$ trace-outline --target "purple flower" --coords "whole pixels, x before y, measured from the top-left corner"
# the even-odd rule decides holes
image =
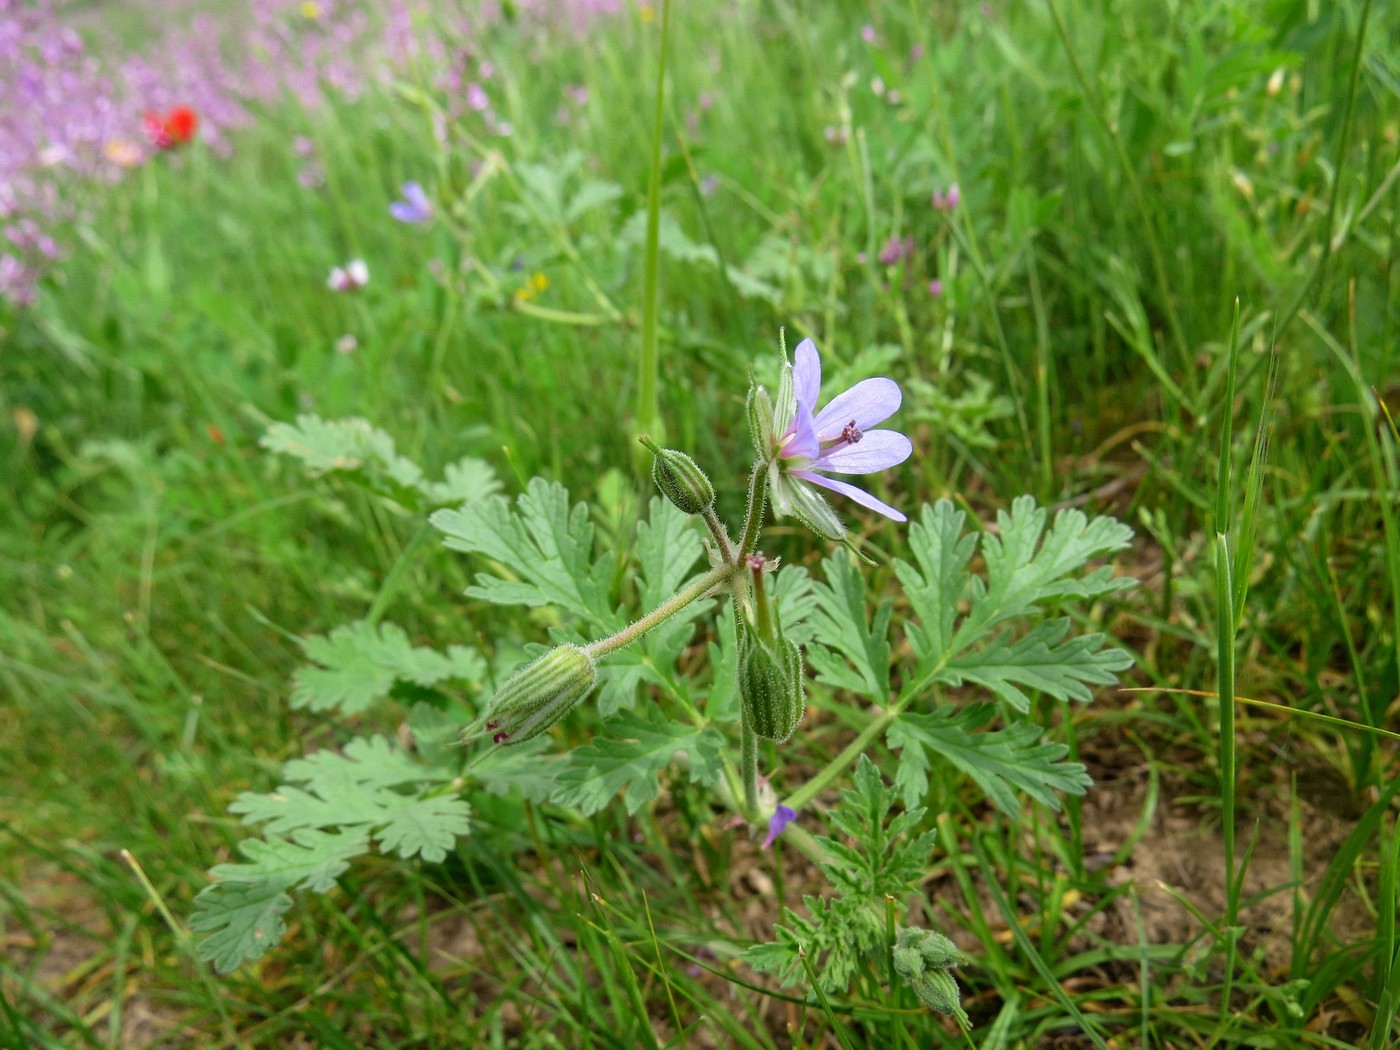
[[[878,255],[878,259],[880,263],[887,266],[896,264],[906,257],[912,255],[915,249],[915,243],[912,237],[901,238],[893,234],[882,247]]]
[[[943,286],[941,280],[935,278],[931,280],[928,285],[928,291],[931,297],[937,298],[941,296],[943,292]]]
[[[937,210],[947,212],[954,210],[960,202],[960,190],[957,183],[953,183],[946,192],[936,189],[932,197],[932,206]]]
[[[776,515],[794,515],[819,534],[831,539],[844,539],[846,529],[813,485],[839,493],[900,523],[907,520],[904,514],[856,486],[824,476],[828,473],[869,474],[897,465],[909,457],[913,448],[909,438],[895,431],[869,429],[894,414],[903,400],[899,386],[891,379],[880,377],[863,380],[830,401],[819,413],[815,411],[821,380],[820,356],[812,340],[804,339],[795,350],[795,364],[784,367],[776,408],[770,407],[766,391],[759,387],[751,398],[751,422],[761,454],[769,456],[769,490]]]
[[[416,224],[426,222],[432,216],[432,206],[420,184],[415,181],[404,182],[402,188],[403,200],[393,202],[390,206],[390,214],[397,220],[404,223]]]
[[[769,821],[768,833],[762,844],[762,848],[769,848],[785,829],[790,824],[796,819],[797,814],[791,807],[779,803]]]
[[[473,111],[482,112],[489,108],[490,104],[489,98],[483,87],[478,82],[470,82],[466,89],[466,98],[467,104]]]

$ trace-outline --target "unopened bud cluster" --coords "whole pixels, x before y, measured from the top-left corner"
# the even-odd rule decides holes
[[[948,971],[966,960],[954,943],[942,934],[913,927],[900,927],[893,951],[894,969],[911,987],[926,1006],[937,1012],[955,1017],[965,1024],[968,1017],[960,1006],[960,992],[956,981]]]

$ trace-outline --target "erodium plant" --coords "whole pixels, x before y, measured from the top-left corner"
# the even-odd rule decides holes
[[[360,420],[329,422],[310,415],[269,429],[264,447],[299,458],[312,473],[350,479],[428,519],[448,547],[479,558],[483,569],[467,595],[486,604],[548,610],[550,644],[519,649],[484,617],[463,633],[484,646],[415,647],[403,630],[374,616],[300,642],[310,662],[293,679],[293,706],[353,717],[395,698],[404,714],[400,733],[362,737],[287,764],[275,793],[241,795],[231,809],[263,834],[243,844],[246,862],[219,865],[195,904],[202,954],[223,971],[259,957],[280,938],[294,892],[327,892],[355,858],[372,850],[440,863],[472,829],[472,801],[487,792],[592,814],[614,804],[635,812],[684,778],[710,792],[718,820],[772,843],[780,837],[818,862],[833,886],[830,898],[806,898],[804,915],[785,910],[774,942],[749,949],[747,961],[791,984],[815,980],[824,992],[843,992],[859,973],[898,978],[931,1008],[962,1018],[950,969],[962,960],[951,942],[908,921],[934,846],[925,806],[965,774],[995,806],[1014,815],[1024,795],[1051,808],[1090,785],[1085,771],[1028,716],[1033,696],[1084,702],[1131,662],[1101,634],[1076,632],[1059,606],[1098,598],[1131,583],[1089,562],[1125,547],[1131,532],[1115,520],[1063,509],[1052,518],[1027,496],[970,533],[966,516],[946,500],[920,507],[892,573],[904,593],[900,645],[891,642],[894,597],[869,598],[858,545],[823,494],[832,491],[901,523],[905,513],[829,473],[870,474],[898,464],[914,452],[907,436],[877,427],[900,407],[900,387],[888,378],[867,378],[819,407],[821,376],[817,347],[805,339],[782,365],[776,392],[751,383],[747,412],[756,455],[738,528],[721,521],[709,476],[689,456],[645,439],[660,495],[623,549],[598,551],[589,511],[557,484],[534,478],[513,503],[502,496],[487,464],[463,459],[436,482],[396,452],[390,437]],[[833,544],[817,576],[780,562],[761,542],[769,505]],[[786,775],[780,756],[796,752],[808,770],[819,761],[802,745],[808,702],[841,714],[845,747],[799,782]],[[678,666],[703,617],[710,619],[705,667]],[[644,615],[626,614],[618,595],[635,595]],[[833,835],[816,838],[805,824],[825,824]],[[760,776],[763,752],[780,760]],[[826,791],[850,783],[832,806]]]

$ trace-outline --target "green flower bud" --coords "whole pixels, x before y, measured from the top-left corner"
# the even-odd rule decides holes
[[[518,671],[499,689],[492,701],[488,713],[469,734],[489,733],[494,744],[523,743],[545,732],[588,694],[597,681],[597,668],[593,657],[576,645],[567,644],[552,649]]]
[[[654,455],[652,478],[657,487],[665,497],[686,514],[699,514],[711,506],[715,498],[715,491],[711,482],[690,456],[680,451],[660,448],[646,436],[639,439]]]
[[[738,621],[739,658],[738,663],[738,687],[747,720],[757,736],[780,743],[790,739],[804,716],[805,706],[802,657],[799,647],[779,634],[771,644],[763,642],[741,616]]]
[[[960,1006],[960,992],[956,981],[948,971],[966,959],[950,939],[936,932],[901,926],[892,953],[895,972],[909,985],[928,1008],[957,1018],[961,1024],[967,1025],[967,1016]]]
[[[765,460],[772,456],[776,448],[777,438],[774,425],[774,408],[767,390],[761,385],[751,384],[747,398],[746,406],[751,438],[759,458]]]

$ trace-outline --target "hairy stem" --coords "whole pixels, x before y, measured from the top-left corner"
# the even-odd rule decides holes
[[[751,822],[758,818],[757,786],[758,739],[746,713],[741,715],[741,761],[744,788],[743,813],[745,819]]]
[[[599,659],[629,644],[697,600],[704,597],[733,577],[738,570],[735,565],[725,564],[714,568],[656,608],[614,635],[590,643],[582,648],[593,659]]]
[[[737,553],[740,557],[752,551],[757,542],[766,504],[764,482],[769,463],[761,458],[755,465],[751,475],[749,484],[744,525]]]

